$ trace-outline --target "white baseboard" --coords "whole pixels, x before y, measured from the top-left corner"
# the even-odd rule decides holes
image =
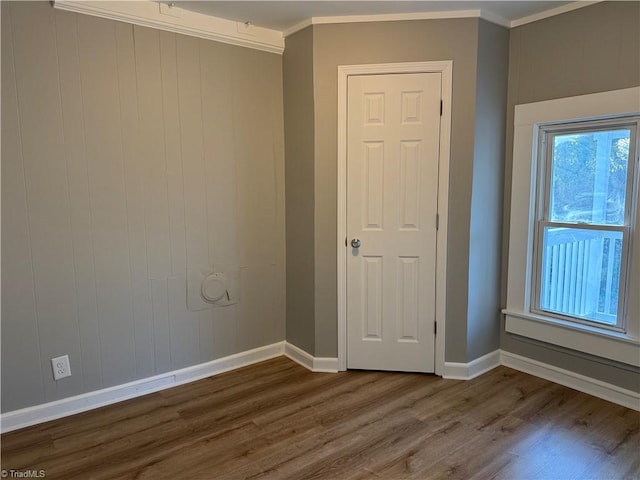
[[[338,372],[338,359],[331,357],[314,357],[296,346],[286,342],[279,342],[270,345],[239,353],[209,362],[108,388],[44,404],[5,413],[0,416],[0,431],[3,433],[97,408],[187,383],[279,356],[284,355],[312,371],[332,373]],[[500,365],[506,366],[577,390],[632,409],[640,411],[640,393],[625,389],[541,362],[508,352],[497,350],[468,363],[445,362],[443,378],[450,379],[470,380]]]
[[[500,365],[506,366],[571,388],[635,410],[640,411],[640,393],[629,390],[601,381],[512,353],[501,350],[497,350],[468,363],[445,362],[443,378],[461,380],[470,380]]]
[[[442,377],[446,379],[469,380],[497,367],[501,364],[501,350],[496,350],[467,363],[445,362]]]
[[[505,351],[501,351],[501,364],[508,367],[563,385],[568,387],[594,396],[635,410],[640,411],[640,393],[629,390],[576,373]]]
[[[0,416],[0,429],[2,433],[60,418],[133,398],[219,374],[231,370],[276,357],[283,355],[285,348],[285,342],[279,342],[270,345],[232,355],[201,364],[143,379],[39,405],[5,413]]]
[[[338,373],[338,359],[331,357],[315,357],[291,343],[285,342],[284,353],[287,357],[314,372],[334,373]]]

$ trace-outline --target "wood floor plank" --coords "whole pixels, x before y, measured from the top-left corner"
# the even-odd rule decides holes
[[[1,456],[3,470],[44,470],[48,479],[329,479],[526,479],[640,479],[640,413],[502,366],[470,381],[454,381],[423,374],[352,371],[335,374],[312,373],[282,356],[265,362],[114,405],[2,435]]]

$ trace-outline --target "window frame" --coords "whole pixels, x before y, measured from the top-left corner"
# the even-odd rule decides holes
[[[587,121],[581,119],[558,122],[537,124],[537,188],[531,192],[535,197],[535,217],[532,252],[532,272],[530,313],[622,333],[627,333],[628,303],[632,254],[630,246],[635,228],[635,222],[637,203],[636,199],[640,190],[636,169],[638,133],[640,126],[640,117],[636,115],[608,117]],[[545,227],[559,227],[580,230],[588,230],[618,232],[622,233],[622,240],[620,274],[620,283],[618,293],[617,320],[615,324],[609,324],[599,321],[545,309],[541,306],[542,298],[541,293],[544,255],[543,251]],[[629,129],[630,133],[629,152],[625,190],[624,222],[620,225],[590,222],[563,222],[551,220],[551,197],[554,138],[559,135],[612,131],[611,130]]]
[[[532,299],[533,239],[536,218],[536,193],[538,186],[538,173],[539,126],[582,121],[596,121],[606,118],[616,118],[640,116],[640,86],[623,89],[516,105],[513,120],[513,158],[511,180],[506,304],[503,310],[505,333],[595,356],[640,368],[640,295],[627,295],[628,306],[626,333],[598,327],[531,312]],[[640,239],[635,231],[630,236],[631,270],[627,276],[631,279],[626,286],[631,293],[640,292]],[[635,225],[640,228],[640,199],[635,198]],[[638,143],[636,143],[635,176],[640,176],[640,161]]]

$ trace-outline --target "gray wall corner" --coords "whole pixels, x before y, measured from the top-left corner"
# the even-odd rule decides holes
[[[311,354],[315,355],[315,224],[314,220],[315,198],[314,190],[315,178],[315,122],[313,48],[313,27],[308,27],[286,38],[283,60],[285,162],[286,247],[287,259],[286,282],[286,339]]]
[[[500,296],[503,194],[505,153],[505,140],[504,131],[506,122],[509,43],[509,31],[505,28],[480,19],[478,33],[474,150],[470,225],[467,330],[467,362],[500,348]]]

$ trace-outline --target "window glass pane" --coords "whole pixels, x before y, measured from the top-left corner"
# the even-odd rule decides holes
[[[543,234],[542,261],[542,272],[540,288],[540,309],[609,325],[617,325],[622,246],[622,232],[601,231],[589,229],[545,227]]]
[[[627,184],[628,164],[631,129],[614,129],[616,130],[596,131],[552,135],[551,181],[549,217],[550,221],[619,225],[623,225],[625,221],[625,199]]]

